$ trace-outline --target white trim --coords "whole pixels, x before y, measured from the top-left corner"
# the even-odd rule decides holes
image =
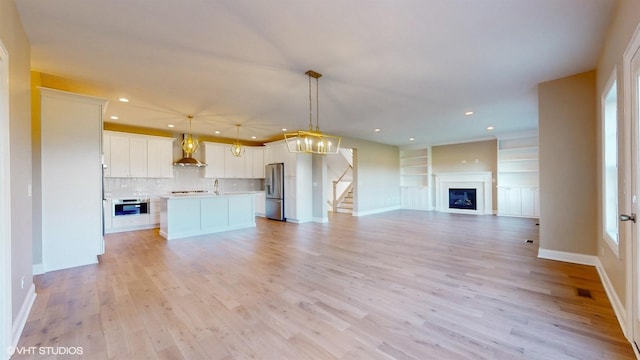
[[[538,254],[538,258],[552,260],[560,261],[578,264],[585,265],[596,266],[597,258],[596,256],[583,254],[566,252],[554,250],[539,248]]]
[[[12,306],[12,294],[11,239],[11,192],[10,175],[11,171],[10,164],[10,132],[9,91],[9,53],[0,39],[0,200],[0,299],[0,358],[5,358],[8,354],[4,351],[11,343],[11,327],[13,315]]]
[[[624,139],[618,134],[621,134],[620,124],[622,123],[621,118],[618,113],[617,107],[620,102],[617,96],[617,68],[614,68],[607,81],[603,92],[600,96],[601,135],[600,141],[603,146],[601,146],[601,181],[603,188],[601,192],[602,210],[601,224],[602,230],[602,238],[608,245],[617,258],[620,258],[619,229],[616,229],[617,241],[613,239],[607,231],[606,214],[607,203],[606,194],[607,194],[606,181],[607,175],[605,158],[606,158],[606,130],[607,118],[606,113],[607,107],[606,105],[609,92],[615,84],[616,98],[616,151],[616,168],[619,169],[620,165],[619,163],[620,159],[619,153],[620,147],[620,143]],[[617,204],[620,209],[620,200],[618,196]],[[618,181],[619,172],[616,177]],[[615,187],[618,188],[618,183]]]
[[[313,222],[320,223],[328,223],[328,217],[313,217]]]
[[[627,317],[627,313],[625,308],[623,304],[617,294],[599,258],[596,257],[596,264],[595,266],[600,278],[606,293],[615,313],[617,319],[625,337],[630,340],[629,334],[626,329]]]
[[[26,324],[29,314],[36,298],[35,285],[32,283],[24,300],[13,324],[12,335],[12,339],[11,346],[16,347]]]
[[[624,148],[624,154],[628,158],[624,165],[631,164],[632,142],[632,135],[633,131],[637,131],[633,123],[632,114],[632,95],[631,86],[632,70],[631,72],[633,56],[640,48],[640,25],[638,25],[635,30],[633,35],[623,54],[622,83],[622,89],[623,97],[622,104],[623,134],[626,134],[626,142]],[[638,290],[634,288],[633,284],[634,272],[634,258],[632,242],[639,240],[633,238],[633,232],[629,232],[630,234],[626,237],[624,253],[627,260],[625,263],[625,300],[627,316],[626,327],[629,339],[636,355],[639,358],[634,339],[634,319],[636,316],[634,308],[634,298],[633,293]],[[625,191],[633,193],[637,189],[631,189],[632,174],[626,172],[624,181],[627,187],[618,191]],[[623,203],[624,207],[625,213],[635,212],[636,205],[632,204],[628,196]]]
[[[393,211],[402,209],[401,208],[400,204],[396,206],[382,208],[365,211],[357,211],[359,212],[354,211],[351,216],[364,216],[382,213]]]

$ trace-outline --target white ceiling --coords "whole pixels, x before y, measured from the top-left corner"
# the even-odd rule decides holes
[[[238,0],[55,0],[15,0],[32,44],[32,70],[77,80],[88,81],[104,89],[101,95],[110,100],[106,115],[118,115],[121,123],[166,130],[168,124],[176,124],[175,132],[188,132],[187,114],[194,114],[193,133],[213,135],[214,130],[222,131],[221,136],[236,137],[235,123],[242,124],[240,138],[247,139],[254,134],[260,141],[281,133],[283,127],[290,130],[305,129],[309,121],[308,79],[304,71],[311,69],[323,74],[319,81],[321,131],[396,145],[415,143],[432,144],[483,138],[494,134],[537,129],[537,83],[594,69],[616,0]],[[132,99],[127,105],[115,101],[120,95]],[[475,111],[474,116],[464,116],[465,111]]]

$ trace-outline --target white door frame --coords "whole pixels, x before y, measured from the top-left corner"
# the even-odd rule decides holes
[[[11,206],[10,173],[9,97],[9,54],[0,39],[0,200],[0,275],[0,310],[0,359],[8,358],[8,348],[12,345],[12,310],[11,271]]]
[[[638,86],[634,77],[633,61],[635,56],[640,56],[640,26],[639,26],[623,55],[623,114],[624,128],[629,130],[630,135],[625,141],[625,151],[627,160],[623,167],[630,170],[624,175],[627,186],[620,190],[624,192],[624,206],[621,210],[628,214],[632,213],[639,214],[640,202],[637,197],[640,193],[640,157],[640,127],[637,103],[634,109],[634,101],[637,102],[638,96]],[[640,319],[640,299],[638,295],[640,290],[640,263],[639,252],[640,241],[638,228],[635,224],[630,226],[631,230],[625,232],[624,250],[626,282],[625,301],[626,315],[625,334],[634,347],[634,351],[638,354],[638,345],[640,345],[640,322],[635,319]]]

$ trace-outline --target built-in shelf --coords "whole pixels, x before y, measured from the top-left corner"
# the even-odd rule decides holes
[[[498,148],[497,161],[498,165],[497,182],[498,215],[508,216],[539,217],[539,157],[538,138],[537,134],[529,134],[498,139]]]
[[[400,150],[400,174],[401,196],[402,208],[412,209],[429,210],[432,208],[431,201],[431,186],[430,182],[431,174],[430,148],[409,148]]]

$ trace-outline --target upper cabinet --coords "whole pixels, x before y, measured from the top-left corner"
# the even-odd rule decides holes
[[[173,146],[174,138],[161,137],[126,133],[109,131],[104,131],[103,136],[103,144],[104,158],[106,167],[104,173],[104,177],[125,177],[148,178],[169,178],[173,177]]]
[[[207,178],[242,178],[246,179],[255,178],[264,178],[264,147],[258,147],[244,146],[245,152],[241,157],[236,157],[231,153],[229,144],[207,142],[203,142],[204,152],[204,160],[207,165],[204,176]]]

